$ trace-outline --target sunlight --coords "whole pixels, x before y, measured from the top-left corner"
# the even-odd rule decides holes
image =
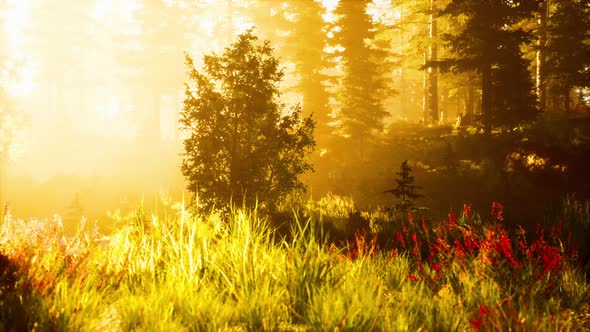
[[[16,97],[25,97],[31,94],[37,85],[36,80],[36,70],[29,62],[23,59],[16,64],[11,63],[7,64],[8,70],[4,75],[5,77],[6,88],[9,94]],[[21,67],[17,64],[22,64]]]
[[[36,71],[31,62],[30,56],[26,55],[24,51],[24,43],[26,35],[26,29],[31,23],[31,4],[25,0],[10,0],[6,2],[8,9],[3,17],[4,23],[3,28],[7,37],[8,58],[1,64],[3,67],[3,80],[9,94],[18,97],[23,97],[29,95],[35,86],[35,77]]]
[[[112,12],[113,6],[112,1],[98,0],[95,4],[93,13],[93,17],[97,20],[102,20],[106,17]]]
[[[238,17],[234,19],[233,20],[233,34],[237,34],[238,35],[243,33],[254,26],[254,24],[246,18],[244,17]]]
[[[211,17],[207,17],[199,20],[199,28],[204,31],[208,35],[212,35],[215,30],[216,24],[215,20]]]
[[[92,16],[97,21],[106,21],[111,25],[117,26],[136,23],[134,15],[137,10],[144,6],[136,0],[97,0],[94,5]]]
[[[368,6],[367,12],[371,17],[374,22],[386,23],[390,22],[395,19],[396,13],[392,9],[391,1],[385,0],[373,0]]]
[[[336,21],[336,15],[333,13],[337,6],[339,2],[339,0],[321,0],[322,4],[326,9],[326,13],[322,15],[323,20],[328,23],[332,23]]]

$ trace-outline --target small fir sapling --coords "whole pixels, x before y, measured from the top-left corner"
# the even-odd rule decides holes
[[[397,187],[393,189],[387,190],[384,192],[391,193],[401,201],[397,205],[396,203],[395,209],[397,209],[406,212],[410,211],[414,206],[414,201],[423,196],[416,192],[416,190],[422,188],[414,185],[414,177],[410,174],[412,170],[407,160],[404,160],[401,164],[401,171],[395,174],[399,177],[395,180],[397,183]]]

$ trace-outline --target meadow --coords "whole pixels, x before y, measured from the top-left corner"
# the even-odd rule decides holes
[[[590,203],[567,197],[557,216],[532,227],[523,227],[512,221],[504,220],[502,204],[490,202],[490,211],[475,211],[467,203],[460,212],[451,212],[442,220],[434,220],[417,212],[405,214],[382,210],[360,211],[350,199],[331,195],[314,202],[300,201],[286,203],[271,214],[262,209],[232,208],[203,211],[187,207],[181,202],[151,213],[139,208],[132,214],[120,218],[110,234],[102,234],[90,223],[82,220],[76,231],[66,231],[59,217],[47,220],[21,220],[6,216],[0,230],[0,330],[7,331],[342,331],[577,331],[590,328],[590,286],[587,279],[590,226]]]

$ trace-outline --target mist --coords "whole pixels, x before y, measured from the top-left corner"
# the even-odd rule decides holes
[[[461,146],[460,135],[490,129],[478,119],[487,112],[481,78],[477,70],[452,67],[457,51],[445,35],[461,33],[461,25],[453,17],[441,15],[438,19],[428,13],[433,2],[358,1],[343,5],[338,1],[191,1],[89,0],[72,2],[60,0],[10,0],[2,3],[2,60],[3,100],[8,117],[3,120],[4,143],[1,202],[16,217],[51,218],[55,213],[75,221],[82,215],[92,220],[104,220],[115,211],[131,212],[142,204],[155,208],[165,196],[167,200],[180,200],[191,191],[180,171],[186,135],[179,128],[179,117],[189,80],[185,60],[188,54],[200,68],[204,55],[219,54],[249,28],[263,40],[269,40],[285,74],[280,86],[281,100],[289,108],[299,103],[305,115],[314,115],[316,150],[311,159],[316,172],[304,174],[309,196],[317,198],[328,193],[354,197],[365,205],[391,205],[391,197],[385,195],[402,160],[411,159],[418,180],[425,184],[425,204],[436,205],[441,212],[467,199],[459,196],[473,194],[464,186],[453,186],[453,199],[441,193],[461,176],[444,173],[451,165],[460,165],[463,170],[488,170],[476,180],[495,188],[469,201],[522,197],[499,181],[489,184],[495,176],[502,177],[502,166],[491,171],[492,159],[468,152],[481,150],[472,138],[472,147]],[[539,53],[532,43],[521,45],[525,76],[518,84],[521,95],[541,98]],[[547,89],[543,108],[549,116],[564,114],[563,104],[584,113],[589,91],[582,86],[569,86],[570,102],[564,102],[564,95]],[[508,118],[497,123],[497,130],[512,131],[519,124]],[[586,189],[564,184],[551,200],[570,191],[585,193]],[[548,167],[567,167],[567,161],[545,155]],[[568,135],[584,137],[587,127],[578,121]],[[517,150],[507,146],[505,157]],[[535,32],[524,24],[526,34]]]

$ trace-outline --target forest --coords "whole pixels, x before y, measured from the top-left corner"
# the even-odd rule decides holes
[[[590,4],[584,0],[84,0],[4,0],[0,8],[0,331],[172,330],[309,331],[590,330]]]

